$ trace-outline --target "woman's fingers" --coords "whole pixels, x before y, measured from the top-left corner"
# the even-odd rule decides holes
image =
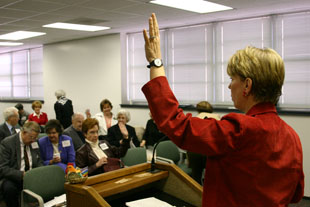
[[[146,29],[144,29],[143,32],[145,43],[145,44],[149,44],[149,40],[148,35]]]
[[[159,38],[159,29],[156,16],[155,13],[152,13],[152,18],[153,22],[152,25],[153,23],[154,36],[157,38]]]
[[[153,17],[150,17],[149,20],[149,36],[150,34],[149,38],[151,39],[155,37],[154,27],[153,22]]]
[[[145,52],[147,61],[150,62],[154,60],[156,58],[160,58],[161,60],[160,45],[159,29],[157,21],[156,16],[153,12],[151,16],[149,19],[149,31],[145,30],[144,28],[143,33],[143,34],[145,42]]]

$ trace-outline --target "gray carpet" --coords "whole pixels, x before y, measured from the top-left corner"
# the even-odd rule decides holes
[[[308,197],[306,197],[302,199],[299,203],[295,204],[290,204],[289,207],[310,207],[310,198]]]

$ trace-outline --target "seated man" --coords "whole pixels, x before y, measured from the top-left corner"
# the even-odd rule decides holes
[[[68,136],[72,138],[73,143],[75,151],[77,151],[85,142],[85,137],[83,133],[82,132],[82,124],[84,120],[84,115],[81,113],[74,113],[72,117],[72,125],[65,129],[63,133],[63,134]]]
[[[15,128],[17,125],[19,120],[19,116],[18,111],[15,107],[8,107],[10,108],[6,108],[3,113],[5,122],[4,123],[0,125],[0,143],[4,138],[14,134],[16,133],[16,128]]]
[[[40,131],[40,126],[35,122],[30,121],[24,124],[21,130],[21,132],[8,137],[3,140],[0,145],[0,188],[7,206],[10,207],[19,207],[19,196],[23,187],[23,179],[25,172],[32,169],[43,165],[42,161],[40,157],[40,153],[38,145],[36,140]]]
[[[17,107],[19,115],[19,119],[18,124],[21,126],[25,125],[24,124],[28,119],[29,114],[26,110],[25,112],[23,105],[20,103],[16,104],[15,107],[16,109]]]

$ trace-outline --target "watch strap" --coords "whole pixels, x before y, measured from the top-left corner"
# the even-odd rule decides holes
[[[154,61],[151,61],[149,65],[147,65],[147,68],[150,68],[154,66],[155,67],[160,67],[164,64],[159,65],[161,66],[156,66],[154,62],[155,62],[156,59],[152,60]]]

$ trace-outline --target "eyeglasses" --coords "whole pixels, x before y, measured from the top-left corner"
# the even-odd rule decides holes
[[[36,141],[38,136],[38,133],[34,132],[26,132],[28,138],[33,141]]]

